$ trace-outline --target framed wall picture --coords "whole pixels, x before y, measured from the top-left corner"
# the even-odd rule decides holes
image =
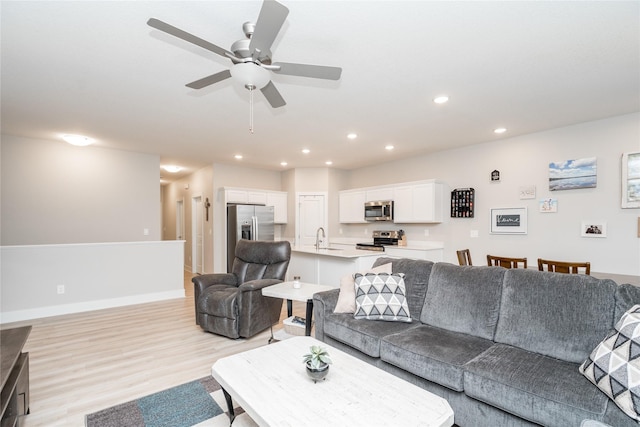
[[[640,152],[633,152],[629,153],[624,153],[622,157],[622,208],[640,208]]]
[[[554,162],[549,163],[549,190],[553,191],[577,189],[590,188],[595,188],[597,183],[596,158],[587,158]]]
[[[581,236],[584,237],[602,238],[606,237],[607,233],[607,224],[605,221],[597,220],[583,220],[581,223]]]
[[[490,211],[490,218],[491,222],[490,227],[490,234],[527,234],[527,210],[526,206],[521,208],[492,208]]]

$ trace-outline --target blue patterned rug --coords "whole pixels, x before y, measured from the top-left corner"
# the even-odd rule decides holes
[[[90,414],[86,415],[85,422],[86,427],[156,427],[229,426],[229,420],[226,410],[226,405],[220,385],[211,377],[207,377],[184,384],[128,402]],[[238,417],[233,425],[255,425],[240,407],[234,410]]]

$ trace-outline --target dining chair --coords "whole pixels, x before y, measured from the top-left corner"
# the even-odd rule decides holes
[[[460,266],[471,266],[472,262],[469,249],[462,249],[464,250],[460,250],[456,251],[458,260]]]
[[[547,271],[559,273],[576,274],[583,274],[590,275],[590,262],[570,262],[547,260],[538,258],[538,271]],[[580,272],[579,268],[584,268],[584,273]]]
[[[488,266],[498,266],[506,268],[520,268],[520,264],[522,264],[522,268],[527,268],[527,258],[501,257],[497,256],[487,255],[487,262]]]

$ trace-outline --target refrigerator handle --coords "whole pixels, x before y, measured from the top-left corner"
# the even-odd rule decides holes
[[[253,226],[253,231],[252,240],[257,240],[258,238],[258,223],[257,216],[253,216],[252,218]]]

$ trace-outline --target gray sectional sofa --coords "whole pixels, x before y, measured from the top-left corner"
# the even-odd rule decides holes
[[[412,323],[354,319],[353,314],[333,313],[339,294],[339,289],[314,294],[316,338],[447,399],[454,411],[456,424],[462,427],[543,425],[564,427],[579,426],[586,419],[601,421],[612,426],[638,426],[636,422],[622,412],[613,402],[578,371],[578,367],[607,334],[626,310],[640,302],[640,288],[582,275],[559,274],[525,269],[505,269],[500,267],[460,266],[444,263],[404,259],[379,258],[373,266],[392,262],[393,273],[403,273]]]

